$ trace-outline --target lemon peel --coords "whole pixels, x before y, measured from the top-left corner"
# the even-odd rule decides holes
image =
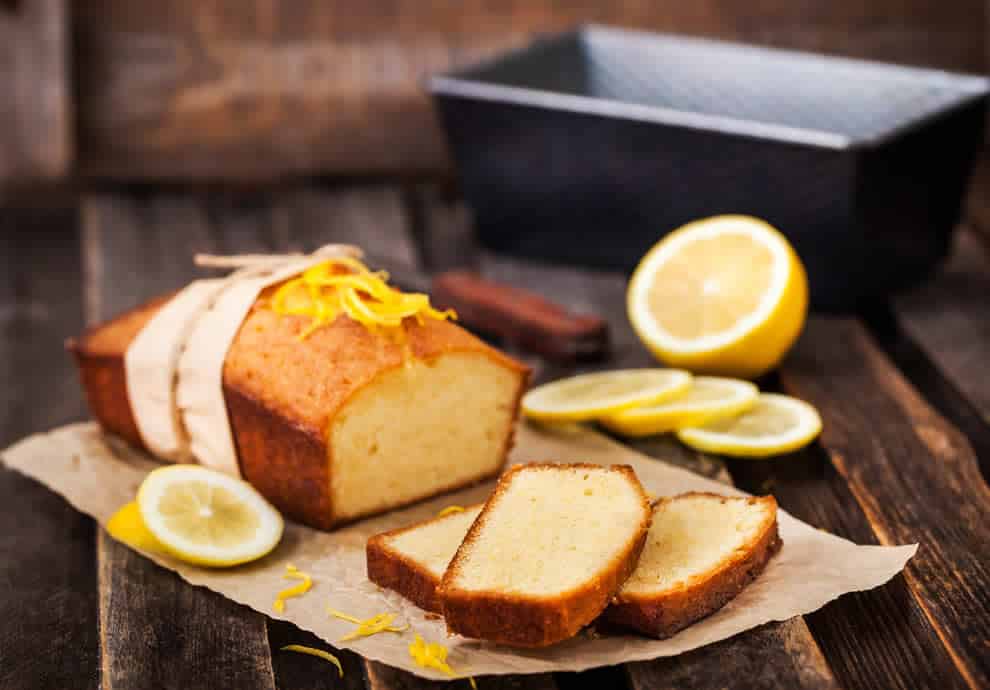
[[[340,643],[361,637],[366,637],[383,632],[389,632],[400,633],[405,631],[409,628],[408,624],[404,626],[393,626],[392,624],[397,614],[382,613],[363,620],[329,608],[328,613],[332,616],[352,623],[359,626],[343,637],[339,639]]]
[[[328,260],[306,270],[298,277],[284,283],[274,294],[269,305],[271,310],[281,315],[309,316],[311,322],[297,337],[302,340],[324,325],[328,325],[342,313],[369,328],[395,328],[401,326],[404,319],[412,317],[421,323],[425,317],[438,320],[457,319],[456,312],[451,309],[440,311],[431,306],[429,297],[422,293],[406,293],[387,285],[389,275],[383,271],[374,272],[357,259],[342,257]]]
[[[140,513],[140,509],[136,501],[130,501],[121,507],[109,520],[106,525],[107,532],[115,539],[134,549],[155,552],[165,552],[165,548],[144,523]]]
[[[442,517],[466,511],[464,507],[459,505],[452,505],[443,509],[437,513],[437,517]]]
[[[448,649],[438,643],[426,643],[420,635],[416,634],[413,642],[409,644],[409,654],[419,667],[435,669],[453,678],[459,677],[447,662]],[[475,681],[473,677],[468,676],[467,678],[472,688],[477,689]]]
[[[300,596],[310,590],[312,586],[312,577],[291,564],[286,564],[286,574],[283,574],[283,579],[295,579],[302,580],[297,584],[289,587],[279,592],[273,604],[273,609],[279,613],[283,613],[285,609],[285,600],[289,598]]]
[[[336,666],[340,677],[344,677],[344,671],[340,660],[334,655],[327,651],[303,645],[291,644],[279,648],[283,651],[289,651],[317,657],[328,661]]]

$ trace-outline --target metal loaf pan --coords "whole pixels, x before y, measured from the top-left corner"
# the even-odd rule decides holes
[[[989,83],[980,77],[697,39],[590,26],[549,39],[462,72],[431,78],[430,85],[483,244],[516,255],[628,271],[666,231],[703,216],[741,212],[766,218],[789,237],[808,268],[814,307],[851,310],[920,279],[945,255],[981,138]]]

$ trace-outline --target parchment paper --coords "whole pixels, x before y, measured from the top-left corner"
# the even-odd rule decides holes
[[[286,619],[319,635],[329,643],[427,678],[446,679],[444,675],[416,666],[407,651],[414,632],[449,647],[449,662],[460,675],[471,675],[576,671],[593,667],[674,655],[723,639],[758,625],[814,611],[844,593],[878,587],[900,571],[918,545],[894,547],[860,546],[810,526],[781,511],[778,524],[784,547],[755,582],[717,613],[663,642],[633,635],[598,636],[584,635],[544,650],[517,650],[446,635],[443,621],[427,619],[426,614],[393,593],[380,590],[366,579],[364,547],[368,535],[425,518],[452,504],[464,505],[485,499],[492,486],[492,482],[328,533],[289,523],[282,542],[273,553],[258,562],[226,571],[194,567],[154,553],[145,555],[195,585],[203,586],[273,617]],[[64,496],[73,506],[104,524],[123,503],[132,500],[144,475],[158,464],[147,456],[103,435],[94,423],[72,425],[27,438],[2,453],[3,462]],[[591,431],[577,427],[550,429],[522,424],[510,461],[573,461],[632,464],[646,489],[659,497],[696,489],[743,496],[739,491],[637,453]],[[328,606],[362,618],[389,611],[412,627],[403,634],[385,633],[344,643],[337,643],[354,625],[327,615]],[[288,584],[281,577],[290,562],[314,577],[314,588],[303,597],[287,600],[284,615],[271,610],[276,593]]]

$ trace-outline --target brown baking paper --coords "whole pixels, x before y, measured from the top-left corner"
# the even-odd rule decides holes
[[[593,667],[674,655],[726,638],[769,621],[783,620],[815,610],[842,594],[877,587],[899,573],[918,545],[894,547],[860,546],[810,526],[781,511],[778,524],[784,547],[770,562],[763,574],[723,609],[665,641],[630,635],[591,636],[586,634],[544,650],[519,650],[447,635],[442,620],[430,620],[426,614],[393,593],[380,590],[366,579],[364,546],[369,535],[428,517],[451,504],[464,505],[483,500],[492,488],[491,482],[328,533],[288,523],[282,542],[272,554],[255,563],[226,570],[197,568],[158,554],[143,554],[193,584],[203,586],[270,616],[291,621],[336,646],[425,677],[443,679],[443,674],[416,666],[407,650],[414,633],[449,647],[449,662],[459,675],[511,674],[582,670]],[[3,462],[64,496],[73,506],[104,524],[119,507],[134,497],[142,478],[158,464],[147,456],[103,435],[94,423],[72,425],[27,438],[3,452]],[[571,461],[632,464],[646,489],[659,497],[696,489],[744,496],[732,488],[637,453],[585,428],[548,429],[522,424],[510,461]],[[337,641],[355,626],[327,614],[328,606],[363,619],[385,611],[398,613],[396,623],[408,622],[411,628],[402,634],[386,633],[341,643]],[[287,600],[284,614],[276,614],[271,607],[277,592],[288,584],[282,577],[288,562],[313,576],[314,587],[304,596]]]

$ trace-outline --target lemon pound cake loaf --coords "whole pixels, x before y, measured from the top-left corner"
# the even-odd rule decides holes
[[[654,508],[652,524],[638,565],[602,617],[606,622],[634,629],[658,638],[666,638],[718,610],[737,595],[761,573],[769,560],[781,546],[777,528],[777,504],[773,497],[729,497],[705,493],[688,493],[658,501]]]
[[[183,402],[185,371],[197,369],[192,342],[209,343],[200,319],[176,369],[177,423],[187,437],[191,458],[212,466],[199,450],[230,449],[220,469],[243,476],[287,517],[323,529],[401,506],[497,475],[510,446],[519,403],[529,371],[448,320],[423,317],[429,305],[425,295],[400,294],[364,267],[351,260],[338,266],[329,261],[305,272],[324,282],[303,283],[301,278],[270,285],[248,304],[216,366],[216,383],[203,374],[191,383],[208,394],[195,402],[219,398],[206,415]],[[87,332],[69,347],[75,354],[92,413],[105,429],[148,449],[128,395],[142,386],[128,386],[124,357],[135,338],[167,303],[159,299]],[[305,302],[314,291],[322,301],[314,306]],[[346,298],[349,311],[335,308]],[[295,288],[299,290],[286,296],[284,287]]]
[[[483,504],[477,504],[449,514],[444,514],[432,519],[371,537],[366,548],[368,578],[377,585],[393,590],[427,611],[441,612],[436,590],[451,560],[480,511]]]
[[[514,467],[502,477],[450,563],[438,589],[438,599],[450,633],[522,647],[543,647],[573,636],[600,614],[636,565],[650,522],[650,505],[643,489],[630,466],[532,464]]]

